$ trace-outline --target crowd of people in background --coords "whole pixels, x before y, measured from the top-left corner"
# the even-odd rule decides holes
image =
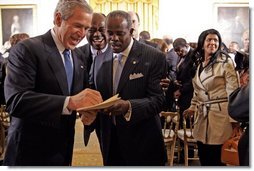
[[[232,40],[229,45],[224,45],[221,33],[214,29],[208,29],[203,31],[196,42],[190,42],[182,37],[173,39],[170,35],[166,35],[161,38],[152,38],[148,30],[139,31],[140,20],[139,15],[132,11],[124,11],[118,10],[110,12],[107,16],[101,13],[93,12],[92,8],[84,1],[76,0],[69,1],[59,0],[54,15],[54,27],[43,35],[31,38],[25,33],[14,34],[10,38],[11,47],[5,51],[5,58],[0,54],[1,69],[0,74],[1,104],[7,104],[7,110],[13,119],[8,137],[4,165],[71,165],[74,139],[74,126],[78,108],[97,104],[118,93],[121,99],[112,106],[100,111],[95,110],[79,112],[79,116],[84,125],[84,144],[88,145],[91,132],[96,131],[105,166],[162,166],[167,164],[167,158],[161,130],[161,121],[159,115],[160,111],[175,111],[176,102],[180,109],[180,127],[183,128],[183,115],[192,115],[195,121],[194,136],[197,141],[199,158],[201,166],[224,166],[220,159],[222,145],[231,136],[233,128],[240,125],[247,128],[239,146],[240,165],[249,166],[249,128],[249,30],[242,32],[242,41],[243,47],[239,47],[240,42]],[[72,74],[71,85],[67,84],[68,77],[65,73],[65,53],[66,49],[71,58]],[[77,48],[78,43],[86,36],[88,43],[83,46]],[[233,99],[230,95],[237,90],[237,95]],[[240,99],[246,97],[244,104]]]

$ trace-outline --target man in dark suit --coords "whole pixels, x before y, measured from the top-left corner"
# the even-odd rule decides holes
[[[93,72],[89,70],[91,70],[92,64],[96,56],[100,54],[105,52],[107,50],[108,46],[105,33],[105,20],[106,16],[104,14],[98,13],[93,13],[92,21],[91,23],[91,27],[89,28],[86,36],[88,43],[78,48],[84,53],[84,56],[88,64],[88,71]]]
[[[176,79],[174,83],[174,90],[173,95],[174,99],[177,99],[177,104],[180,109],[180,128],[183,128],[183,111],[187,109],[190,106],[192,97],[193,97],[193,91],[194,91],[192,83],[192,68],[193,64],[192,57],[193,50],[186,41],[186,40],[182,38],[178,38],[174,40],[173,45],[174,50],[177,54],[178,56],[178,60],[176,68]],[[193,149],[189,149],[189,156],[193,157],[194,153]],[[180,161],[182,161],[184,157],[183,150],[180,157]]]
[[[104,165],[111,166],[142,166],[155,165],[153,166],[165,165],[167,157],[162,134],[159,114],[165,99],[164,98],[162,89],[160,85],[160,80],[166,76],[166,62],[164,54],[151,47],[143,44],[132,38],[132,34],[133,30],[131,26],[131,19],[129,14],[123,11],[114,11],[109,13],[106,19],[107,35],[109,44],[111,48],[107,51],[96,58],[94,72],[94,82],[96,90],[100,91],[104,100],[117,93],[122,98],[103,112],[97,115],[96,121],[99,120],[100,126],[100,133],[99,138],[103,159]],[[121,76],[118,86],[116,82],[119,72]],[[118,70],[119,65],[123,66],[122,73]],[[120,55],[121,59],[113,58]]]
[[[57,5],[54,15],[54,27],[49,31],[43,35],[25,40],[14,46],[10,53],[7,68],[8,73],[5,82],[5,94],[7,105],[7,109],[11,116],[11,122],[8,133],[7,147],[3,164],[10,166],[67,166],[71,165],[74,140],[74,133],[76,117],[76,109],[100,103],[102,99],[99,92],[89,89],[85,89],[88,81],[86,64],[80,52],[75,50],[76,45],[85,37],[86,31],[90,26],[92,17],[92,10],[86,1],[80,0],[64,1],[60,0]],[[84,124],[89,124],[93,122],[96,117],[96,111],[90,111],[81,115]]]
[[[241,52],[239,46],[238,42],[232,41],[231,41],[229,45],[228,52],[229,55],[233,60],[235,64],[235,69],[240,72],[241,69],[242,71],[243,67],[243,63],[244,55],[243,53],[245,52]]]
[[[94,65],[93,63],[98,55],[105,52],[109,47],[107,42],[106,35],[105,20],[106,16],[104,14],[100,13],[93,13],[92,22],[91,21],[91,26],[88,30],[86,37],[88,41],[88,43],[83,46],[79,47],[79,48],[82,52],[84,57],[87,62],[88,69],[89,75],[89,83],[92,89],[93,88],[94,88],[92,84],[93,76]],[[84,128],[85,130],[90,129],[91,126],[93,130],[94,129],[94,125],[90,126],[85,125]],[[85,147],[88,143],[88,141],[89,137],[84,137],[84,139]],[[96,129],[96,133],[98,137],[99,134],[99,129]],[[88,134],[84,134],[84,136],[91,136]],[[99,127],[99,124],[95,125]]]
[[[192,58],[193,49],[188,45],[185,39],[181,38],[177,38],[173,43],[174,50],[177,54],[178,56],[178,60],[176,68],[176,78],[175,83],[174,98],[178,99],[178,104],[180,108],[180,115],[182,115],[183,111],[187,109],[190,105],[193,94],[192,77],[191,73],[193,63]],[[179,117],[182,118],[182,116]]]

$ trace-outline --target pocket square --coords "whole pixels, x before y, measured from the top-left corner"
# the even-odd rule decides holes
[[[141,73],[134,73],[129,75],[129,80],[131,80],[143,77],[144,75]]]

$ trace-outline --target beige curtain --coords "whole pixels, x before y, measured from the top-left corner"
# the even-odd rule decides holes
[[[89,0],[89,4],[91,5],[94,10],[94,12],[100,12],[105,14],[106,15],[110,12],[114,10],[134,11],[137,12],[140,18],[140,26],[139,30],[140,32],[144,30],[149,31],[151,35],[151,38],[157,32],[158,28],[158,16],[159,0]]]

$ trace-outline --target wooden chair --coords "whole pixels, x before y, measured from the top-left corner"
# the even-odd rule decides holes
[[[180,117],[178,112],[166,112],[162,111],[160,114],[160,116],[165,118],[164,125],[162,131],[163,136],[164,138],[164,142],[167,150],[168,162],[170,166],[173,166],[173,162],[174,158],[175,148],[177,136],[177,132],[179,128],[179,117]]]
[[[5,133],[3,125],[1,121],[0,122],[0,159],[2,159],[4,153],[5,141]]]
[[[181,149],[180,142],[182,141],[184,145],[184,160],[185,166],[188,166],[188,161],[191,160],[199,160],[199,158],[197,152],[198,148],[197,147],[197,142],[193,136],[194,122],[194,117],[192,117],[188,115],[187,115],[183,117],[183,129],[178,130],[178,134],[177,132],[178,138],[178,158],[180,161],[180,153]],[[193,157],[189,157],[189,149],[193,149],[194,156]]]
[[[1,158],[4,153],[6,139],[7,131],[9,127],[10,123],[10,119],[9,114],[5,111],[6,107],[5,105],[1,105],[0,112],[0,157],[1,155]]]

